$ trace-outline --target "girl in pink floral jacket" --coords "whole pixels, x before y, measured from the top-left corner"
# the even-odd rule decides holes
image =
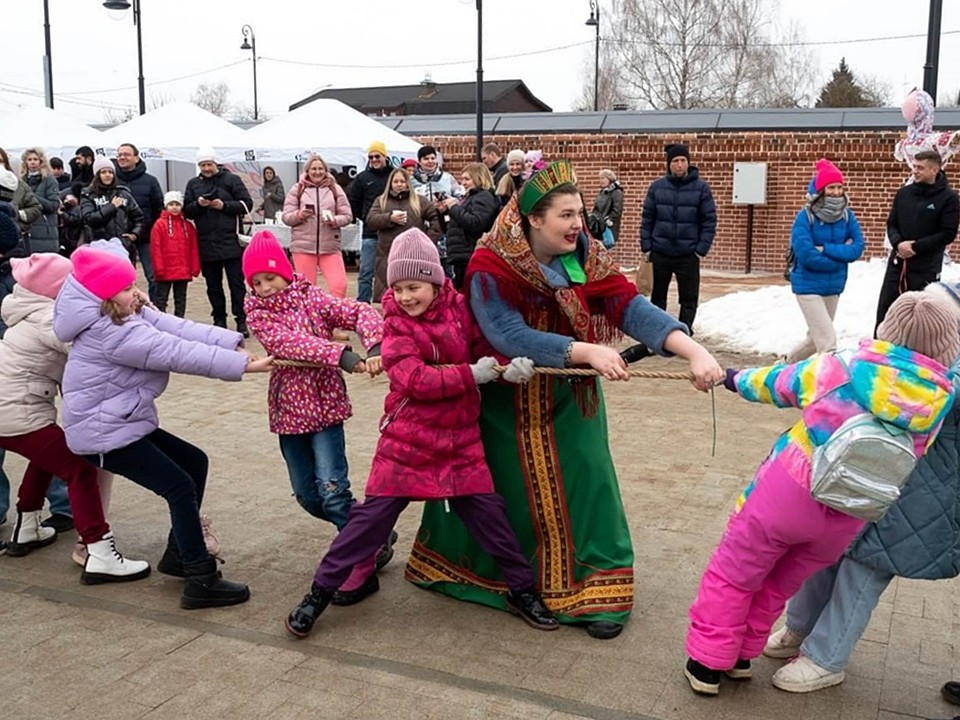
[[[294,271],[278,241],[268,230],[255,234],[243,255],[242,265],[245,278],[254,291],[244,300],[248,326],[267,351],[277,359],[306,361],[323,367],[277,367],[271,374],[268,397],[270,431],[278,434],[281,452],[287,465],[293,492],[298,502],[310,515],[331,522],[340,530],[346,525],[348,513],[355,500],[350,490],[343,424],[352,413],[341,371],[376,374],[380,371],[379,348],[383,334],[381,317],[367,304],[336,297],[313,285]],[[332,341],[334,328],[354,329],[368,353],[366,362],[346,345]]]

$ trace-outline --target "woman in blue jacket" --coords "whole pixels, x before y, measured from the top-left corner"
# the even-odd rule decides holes
[[[815,353],[829,352],[836,348],[836,334],[833,323],[840,295],[844,289],[847,278],[848,265],[862,256],[864,248],[864,240],[859,223],[849,205],[842,173],[828,159],[820,159],[816,164],[816,174],[810,185],[807,203],[797,215],[792,228],[791,247],[795,256],[795,263],[790,276],[792,288],[809,329],[804,340],[786,356],[786,363],[798,362]]]

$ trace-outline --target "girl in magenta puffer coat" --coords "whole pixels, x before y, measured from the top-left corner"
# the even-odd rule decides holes
[[[559,626],[536,590],[533,572],[507,519],[503,499],[494,492],[492,477],[484,459],[479,427],[480,401],[477,385],[497,379],[496,359],[487,356],[471,364],[471,340],[477,336],[466,302],[445,277],[436,244],[420,230],[411,228],[394,239],[388,259],[387,282],[391,288],[383,296],[385,321],[382,362],[390,380],[380,438],[368,481],[365,501],[352,507],[349,521],[320,564],[309,593],[287,618],[285,627],[296,637],[305,637],[355,565],[363,562],[387,539],[400,513],[413,500],[445,500],[463,521],[483,549],[498,561],[509,589],[507,606],[534,628],[551,631]],[[531,361],[518,357],[505,374],[506,379],[520,383],[532,375]]]

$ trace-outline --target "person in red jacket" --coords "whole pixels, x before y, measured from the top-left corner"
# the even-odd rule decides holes
[[[166,312],[171,287],[173,291],[175,316],[183,318],[185,314],[188,283],[200,273],[200,265],[197,232],[192,222],[182,215],[183,197],[179,191],[170,191],[164,195],[164,209],[151,231],[150,252],[156,283],[156,306],[162,312]]]
[[[536,589],[533,571],[507,518],[503,500],[494,490],[492,476],[485,461],[479,426],[480,398],[477,385],[495,380],[499,374],[494,357],[484,357],[472,363],[471,340],[480,340],[466,301],[446,278],[435,243],[418,228],[410,228],[393,241],[388,258],[387,281],[390,288],[383,294],[384,328],[382,363],[390,382],[379,440],[362,504],[353,505],[347,525],[340,531],[318,568],[309,593],[285,620],[288,631],[298,638],[306,637],[356,563],[361,563],[385,543],[399,515],[412,500],[444,500],[460,518],[481,547],[497,561],[509,589],[506,601],[510,610],[536,629],[555,630],[559,625]],[[523,382],[532,376],[532,362],[517,357],[503,375],[510,382]]]

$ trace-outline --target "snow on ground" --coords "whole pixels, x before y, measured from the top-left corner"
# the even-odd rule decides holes
[[[772,285],[755,290],[738,292],[708,301],[699,307],[694,325],[696,338],[720,349],[738,352],[778,355],[785,355],[805,338],[806,324],[789,285]],[[850,265],[846,287],[840,298],[835,324],[839,348],[854,347],[861,338],[873,336],[877,302],[887,260],[874,258],[868,261],[860,261]],[[941,279],[951,282],[960,282],[960,263],[944,264]]]

